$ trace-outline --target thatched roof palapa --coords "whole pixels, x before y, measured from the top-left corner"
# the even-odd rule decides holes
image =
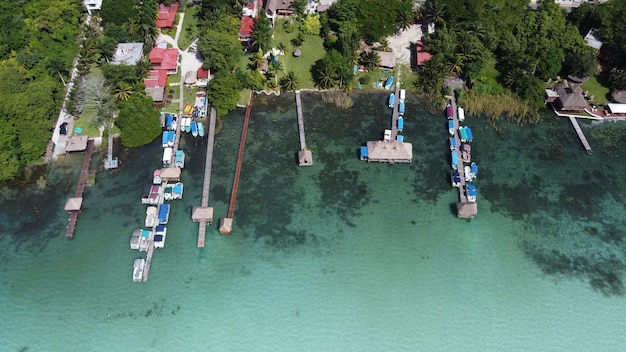
[[[81,197],[76,197],[72,198],[69,198],[67,201],[64,209],[67,211],[78,211],[81,209],[82,205],[83,198]]]
[[[198,222],[203,221],[212,222],[213,220],[214,207],[201,207],[197,206],[192,208],[192,221],[194,222]]]
[[[181,169],[176,167],[171,167],[173,168],[163,168],[162,167],[160,176],[163,181],[180,181]]]
[[[391,141],[382,141],[367,141],[368,157],[368,161],[374,161],[392,163],[410,163],[412,160],[412,144],[403,142]]]

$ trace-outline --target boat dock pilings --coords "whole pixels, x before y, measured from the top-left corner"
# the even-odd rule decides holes
[[[470,219],[474,217],[477,213],[477,206],[476,202],[468,202],[465,192],[465,185],[466,185],[463,161],[457,164],[457,171],[460,176],[459,201],[457,204],[457,217],[461,218]],[[458,160],[462,160],[461,147],[461,143],[459,135],[459,129],[460,123],[458,119],[457,105],[454,95],[450,97],[450,103],[452,107],[452,119],[454,122],[454,133],[453,137],[457,146],[454,153],[457,153]]]

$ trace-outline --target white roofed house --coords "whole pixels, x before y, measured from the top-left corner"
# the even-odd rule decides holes
[[[84,5],[90,15],[92,15],[92,11],[98,11],[101,9],[102,1],[104,0],[84,0]]]

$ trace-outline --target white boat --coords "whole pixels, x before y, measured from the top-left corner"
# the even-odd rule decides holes
[[[160,169],[156,169],[153,173],[153,184],[161,184],[162,180],[160,176],[161,172],[161,170]]]
[[[149,206],[148,208],[147,206],[146,212],[145,227],[151,228],[155,226],[157,223],[157,211],[158,213],[157,207],[153,206]]]
[[[146,261],[142,258],[138,258],[134,260],[133,269],[133,276],[132,278],[133,282],[141,282],[143,279],[143,274],[145,266]]]
[[[458,106],[457,109],[458,120],[461,122],[463,122],[465,118],[464,109],[460,106]]]
[[[142,229],[138,229],[138,230],[133,231],[130,241],[130,249],[139,249],[140,240],[141,234]]]
[[[464,169],[464,173],[466,182],[470,182],[477,177],[476,176],[471,170],[471,167],[469,166],[465,166]]]
[[[141,230],[141,232],[139,244],[139,251],[148,251],[152,238],[152,231],[150,230]]]
[[[466,185],[466,193],[468,202],[476,202],[477,196],[476,186],[473,184],[470,184]]]
[[[386,129],[384,132],[384,140],[386,141],[390,141],[391,139],[391,130]]]

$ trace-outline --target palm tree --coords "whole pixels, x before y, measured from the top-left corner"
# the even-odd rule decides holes
[[[294,71],[288,71],[286,75],[281,79],[281,85],[285,90],[290,91],[295,90],[298,88],[299,84],[299,80]]]
[[[375,69],[376,68],[380,65],[381,61],[380,57],[377,52],[372,51],[368,51],[363,54],[362,58],[362,62],[365,67],[369,70]]]
[[[113,89],[114,97],[117,100],[125,101],[129,100],[132,95],[133,95],[134,91],[133,87],[129,84],[124,82],[118,82],[115,88]]]
[[[281,62],[277,58],[271,61],[268,69],[272,72],[275,78],[276,87],[277,85],[278,87],[278,72],[282,70],[283,70],[283,66]]]
[[[459,75],[462,71],[464,64],[463,59],[461,55],[455,54],[452,60],[447,63],[447,70],[448,74],[454,74]]]
[[[265,58],[263,57],[263,53],[260,51],[258,51],[254,53],[254,54],[250,56],[250,60],[253,66],[256,70],[260,70],[263,65],[265,62]]]
[[[414,13],[412,11],[408,10],[409,11],[401,11],[398,15],[396,21],[396,27],[401,30],[406,30],[411,27],[410,26],[414,17]]]
[[[335,86],[336,82],[334,78],[334,73],[331,67],[327,66],[326,66],[321,69],[318,72],[319,79],[318,86],[323,89],[327,89]]]
[[[359,52],[356,50],[354,50],[351,57],[350,56],[349,63],[352,65],[358,65],[360,61],[361,58]]]
[[[389,39],[384,38],[380,40],[380,43],[378,47],[378,50],[386,52],[392,51],[390,49],[390,44],[388,40]]]
[[[433,0],[429,2],[428,1],[426,10],[427,14],[426,15],[429,20],[433,22],[437,25],[441,25],[445,23],[445,15],[447,11],[446,4],[439,0]]]

